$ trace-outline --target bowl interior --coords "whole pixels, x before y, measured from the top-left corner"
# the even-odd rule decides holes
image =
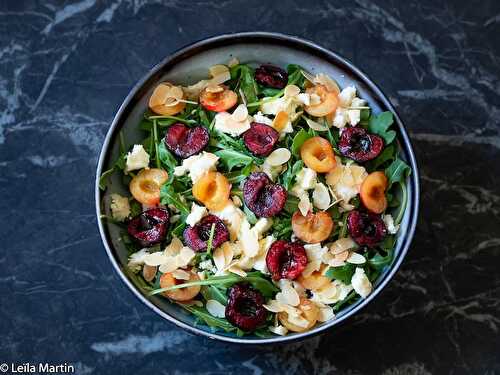
[[[155,67],[144,80],[139,83],[129,95],[117,114],[104,144],[99,165],[98,175],[112,166],[119,153],[118,134],[122,132],[126,145],[130,145],[141,142],[145,135],[138,127],[153,89],[159,82],[166,81],[184,85],[191,84],[206,78],[208,66],[227,62],[234,56],[242,62],[254,64],[269,63],[284,67],[289,63],[299,64],[313,74],[323,72],[336,79],[341,87],[355,85],[361,98],[366,99],[375,113],[387,110],[395,111],[382,93],[355,68],[341,58],[306,42],[282,36],[254,33],[250,35],[233,35],[198,43],[178,52]],[[267,339],[250,336],[238,339],[235,334],[221,332],[213,333],[209,327],[195,324],[194,318],[181,308],[160,297],[150,297],[144,294],[123,271],[127,263],[127,251],[120,239],[120,229],[111,224],[100,221],[101,232],[110,257],[118,271],[139,298],[165,318],[192,331],[228,341],[262,342],[279,341],[307,336],[321,331],[340,322],[360,308],[375,296],[393,274],[401,261],[412,237],[417,208],[415,203],[418,193],[418,187],[416,177],[416,168],[406,134],[397,116],[398,138],[402,151],[402,158],[407,160],[413,169],[412,181],[408,185],[408,205],[399,231],[393,265],[385,270],[374,285],[374,291],[366,300],[360,300],[339,313],[336,319],[318,326],[305,333]],[[103,199],[113,193],[128,195],[128,191],[122,183],[119,175],[115,173],[109,181],[108,189],[103,193],[97,191],[98,213],[104,213]]]

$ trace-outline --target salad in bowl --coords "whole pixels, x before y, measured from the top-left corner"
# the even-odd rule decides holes
[[[397,232],[407,204],[406,178],[412,170],[401,157],[391,112],[373,113],[354,86],[339,87],[334,78],[324,74],[312,74],[304,67],[293,64],[283,67],[266,64],[256,66],[233,59],[227,63],[207,67],[207,78],[186,87],[172,82],[160,82],[149,97],[148,108],[138,126],[145,134],[141,143],[127,145],[120,136],[120,156],[98,181],[101,189],[113,189],[106,185],[111,174],[120,174],[128,195],[112,192],[105,197],[106,212],[102,219],[121,228],[121,240],[128,250],[127,273],[146,294],[160,296],[192,313],[199,323],[212,329],[262,337],[304,332],[333,319],[356,300],[367,298],[385,268],[392,264]]]

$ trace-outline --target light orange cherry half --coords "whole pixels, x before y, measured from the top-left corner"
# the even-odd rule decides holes
[[[388,186],[388,181],[386,175],[381,171],[377,171],[369,174],[363,181],[360,188],[360,195],[361,201],[366,208],[370,211],[377,214],[384,212],[387,207],[387,201],[386,197],[385,192]]]

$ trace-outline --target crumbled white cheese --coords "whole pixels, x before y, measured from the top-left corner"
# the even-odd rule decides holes
[[[357,125],[359,123],[360,119],[360,115],[361,111],[357,109],[351,109],[347,111],[347,113],[350,125],[353,126]]]
[[[263,102],[260,107],[261,112],[266,115],[275,115],[279,112],[283,110],[285,105],[285,101],[284,97],[279,98],[270,100],[272,98],[268,97],[264,97],[266,98],[263,98]]]
[[[395,225],[392,215],[388,214],[383,216],[383,220],[386,226],[387,230],[389,234],[396,234],[399,229],[400,225]]]
[[[147,153],[142,145],[134,145],[132,151],[126,155],[126,159],[125,172],[127,173],[131,171],[146,168],[149,166],[150,157],[148,153]]]
[[[348,120],[347,114],[347,110],[343,108],[339,107],[335,110],[335,115],[333,119],[333,126],[340,129],[344,127],[345,127],[346,124]]]
[[[317,174],[314,170],[313,170],[304,166],[299,172],[296,177],[296,185],[298,185],[301,189],[305,190],[314,189],[316,185],[317,181],[316,182]]]
[[[111,194],[110,199],[111,197],[111,201],[110,208],[112,213],[112,217],[116,220],[121,222],[128,218],[130,214],[130,206],[128,198],[122,196],[118,194]]]
[[[183,176],[188,172],[190,176],[193,183],[195,183],[207,172],[216,170],[216,165],[219,159],[219,157],[214,154],[207,152],[203,152],[200,154],[194,155],[186,159],[184,159],[181,166],[175,167],[174,172],[174,176]]]
[[[340,106],[345,107],[349,107],[351,104],[356,95],[356,88],[353,86],[348,86],[341,91],[339,95],[339,102]]]
[[[210,212],[219,218],[224,221],[228,228],[230,235],[232,241],[236,240],[243,220],[245,216],[244,212],[233,204],[229,202],[222,210],[218,211],[212,211]]]
[[[193,226],[201,220],[207,214],[207,210],[205,206],[200,206],[193,202],[191,207],[191,211],[189,215],[187,216],[186,220],[186,224]]]
[[[215,124],[214,126],[216,130],[235,136],[240,135],[250,128],[250,118],[247,109],[244,104],[240,104],[235,110],[232,115],[226,112],[221,112],[216,114],[215,119]]]
[[[357,108],[366,106],[366,101],[362,99],[356,97],[352,100],[351,105],[352,108]]]
[[[253,121],[259,123],[271,126],[273,122],[273,120],[263,115],[261,111],[260,111],[253,115]]]
[[[205,271],[215,272],[216,270],[216,269],[212,261],[213,260],[208,259],[204,261],[203,261],[198,264],[198,268],[201,270],[207,270]]]
[[[351,284],[354,289],[361,297],[365,298],[371,293],[372,289],[372,285],[365,273],[364,268],[357,267],[353,276],[352,275]]]
[[[238,236],[238,240],[242,247],[244,255],[250,258],[254,257],[258,254],[259,248],[258,234],[256,230],[252,230],[250,224],[246,218],[244,218],[241,224],[240,229]]]

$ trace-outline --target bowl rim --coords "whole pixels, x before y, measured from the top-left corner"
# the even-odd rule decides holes
[[[172,323],[192,333],[226,342],[255,345],[290,342],[305,339],[324,332],[334,326],[344,322],[369,304],[385,287],[397,271],[407,253],[413,238],[418,218],[420,194],[418,168],[412,145],[402,122],[395,109],[387,97],[377,85],[362,71],[342,56],[303,38],[280,33],[249,31],[213,36],[192,43],[178,49],[167,56],[146,73],[134,86],[129,92],[118,109],[108,130],[102,146],[97,165],[95,184],[95,199],[97,220],[100,236],[113,267],[123,281],[137,298],[163,318]],[[213,332],[209,332],[183,322],[168,314],[146,298],[126,276],[113,252],[113,247],[106,232],[104,223],[101,217],[101,204],[103,192],[99,189],[99,180],[109,155],[112,140],[116,132],[121,127],[124,116],[130,112],[141,93],[146,89],[146,83],[164,70],[189,57],[220,46],[238,43],[271,43],[285,45],[294,48],[300,47],[307,53],[313,54],[333,63],[340,65],[350,71],[374,93],[374,97],[385,107],[393,113],[395,122],[397,126],[399,139],[407,155],[412,171],[410,178],[413,194],[407,205],[407,209],[411,208],[406,234],[401,245],[400,251],[392,266],[379,282],[370,295],[345,314],[339,317],[308,331],[288,336],[278,336],[267,338],[258,338],[246,339],[242,337],[229,337]]]

